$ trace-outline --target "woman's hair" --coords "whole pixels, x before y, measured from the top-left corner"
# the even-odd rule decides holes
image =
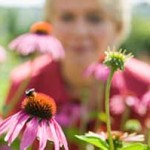
[[[131,7],[130,0],[99,0],[101,3],[101,1],[105,1],[106,5],[106,8],[108,12],[108,15],[110,15],[114,21],[115,21],[117,26],[118,26],[118,30],[120,30],[119,33],[119,37],[118,42],[119,44],[123,42],[127,37],[130,32],[131,18]]]
[[[105,7],[104,10],[106,10],[107,14],[112,18],[112,20],[116,22],[117,28],[119,31],[119,37],[118,41],[119,45],[123,40],[125,40],[127,36],[130,31],[130,26],[131,14],[130,7],[131,9],[129,2],[131,0],[97,0],[100,4],[101,5],[103,3]],[[53,13],[53,4],[55,0],[46,0],[45,5],[44,16],[46,21],[50,22],[52,21]]]

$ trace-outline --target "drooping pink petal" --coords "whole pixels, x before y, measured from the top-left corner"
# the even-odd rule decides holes
[[[39,150],[44,150],[45,146],[46,148],[47,138],[47,134],[46,130],[47,122],[44,120],[40,122],[38,128],[38,133],[37,134],[39,142]]]
[[[28,55],[28,54],[33,52],[35,49],[34,50],[35,46],[34,48],[35,42],[35,38],[34,34],[29,33],[25,33],[27,34],[24,34],[18,37],[12,41],[9,45],[10,49],[15,50],[20,53],[24,55]]]
[[[62,45],[60,41],[56,38],[51,35],[40,35],[33,33],[27,33],[18,37],[10,43],[9,47],[11,48],[9,49],[15,50],[20,53],[24,55],[27,55],[34,52],[38,52],[43,53],[50,54],[50,57],[51,55],[53,59],[57,60],[63,58],[65,53]]]
[[[110,72],[110,69],[108,67],[101,63],[91,63],[93,64],[89,65],[85,71],[85,76],[88,76],[86,77],[90,76],[94,76],[95,79],[98,80],[106,81]]]
[[[106,81],[108,78],[110,71],[110,69],[106,66],[104,64],[100,64],[100,63],[97,65],[97,69],[95,71],[95,78],[98,80]]]
[[[32,144],[36,137],[38,129],[38,118],[33,118],[26,124],[26,128],[23,134],[22,140],[21,141],[20,150],[25,150]]]
[[[11,123],[13,119],[14,118],[10,117],[6,119],[2,121],[1,120],[0,127],[0,135],[7,131],[10,127],[11,126],[10,122]]]
[[[50,36],[49,35],[49,40],[47,38],[47,43],[49,41],[49,43],[50,41],[49,46],[51,45],[51,49],[53,57],[56,59],[63,58],[65,54],[64,51],[64,50],[61,43],[59,43],[61,42],[54,37]]]
[[[49,140],[54,142],[54,144],[55,150],[59,150],[60,149],[59,146],[60,148],[59,144],[59,140],[56,133],[55,128],[52,122],[54,120],[51,120],[49,124],[49,130],[47,127],[47,130],[49,134],[48,135],[47,133],[48,137]]]
[[[16,117],[17,119],[19,115],[20,116],[22,112],[20,110],[19,112],[12,116],[11,116],[4,120],[0,122],[0,134],[2,134],[8,130],[12,125],[12,121],[14,124],[16,121]]]
[[[56,119],[52,119],[53,121],[52,122],[54,125],[58,139],[60,140],[61,145],[64,145],[65,150],[68,150],[68,146],[66,138],[60,126],[55,120]]]
[[[10,126],[12,126],[8,132],[5,138],[5,141],[8,141],[9,146],[15,139],[18,135],[22,129],[26,122],[29,117],[29,116],[23,113],[21,114],[19,115],[21,116],[17,116],[19,117],[15,119],[18,120],[14,123],[12,123],[12,125]]]

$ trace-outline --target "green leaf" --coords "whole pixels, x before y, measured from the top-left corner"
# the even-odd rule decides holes
[[[150,150],[150,147],[149,147],[146,145],[139,143],[133,143],[135,144],[131,144],[120,149],[123,150]]]
[[[109,147],[107,143],[103,140],[100,138],[93,136],[91,136],[87,135],[89,136],[85,135],[75,135],[77,138],[81,140],[91,144],[97,147],[102,149],[103,150],[108,150],[108,146]]]

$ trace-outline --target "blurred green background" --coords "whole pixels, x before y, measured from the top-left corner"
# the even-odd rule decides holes
[[[25,60],[13,52],[9,50],[8,45],[12,39],[13,39],[19,35],[28,32],[29,28],[33,22],[35,22],[41,20],[43,15],[42,10],[39,9],[41,8],[30,8],[24,7],[26,8],[20,7],[22,8],[10,7],[0,7],[0,45],[2,45],[6,50],[7,54],[7,58],[5,62],[0,64],[0,113],[2,112],[3,102],[6,96],[8,90],[9,84],[9,78],[11,70],[17,65],[21,63]]]
[[[123,48],[127,48],[130,51],[137,57],[149,63],[150,63],[150,4],[143,3],[139,5],[135,5],[137,6],[133,7],[132,18],[132,25],[131,32],[128,38],[122,45]]]
[[[9,76],[11,71],[15,66],[23,61],[23,59],[19,57],[8,49],[8,44],[11,40],[17,36],[26,32],[28,32],[28,30],[31,24],[36,21],[41,20],[43,16],[43,11],[39,8],[15,8],[0,7],[0,45],[4,46],[6,48],[7,52],[7,57],[8,55],[6,62],[2,64],[0,64],[0,113],[2,110],[3,102],[6,96],[8,90],[9,80]],[[127,40],[123,43],[121,47],[127,49],[131,52],[137,57],[147,62],[148,63],[150,63],[150,4],[143,3],[143,4],[138,5],[134,6],[133,10],[132,27],[131,32]]]

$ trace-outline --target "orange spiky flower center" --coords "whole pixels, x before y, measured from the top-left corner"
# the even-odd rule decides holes
[[[27,97],[24,100],[22,104],[22,109],[28,114],[32,116],[34,116],[38,117],[42,119],[49,119],[53,117],[51,116],[54,116],[56,112],[56,104],[53,98],[50,97],[46,95],[41,93],[37,93],[32,89],[26,92]]]
[[[32,33],[38,34],[45,35],[51,34],[52,30],[52,28],[51,24],[50,24],[47,22],[38,22],[36,23],[35,23],[31,26],[30,31]]]

